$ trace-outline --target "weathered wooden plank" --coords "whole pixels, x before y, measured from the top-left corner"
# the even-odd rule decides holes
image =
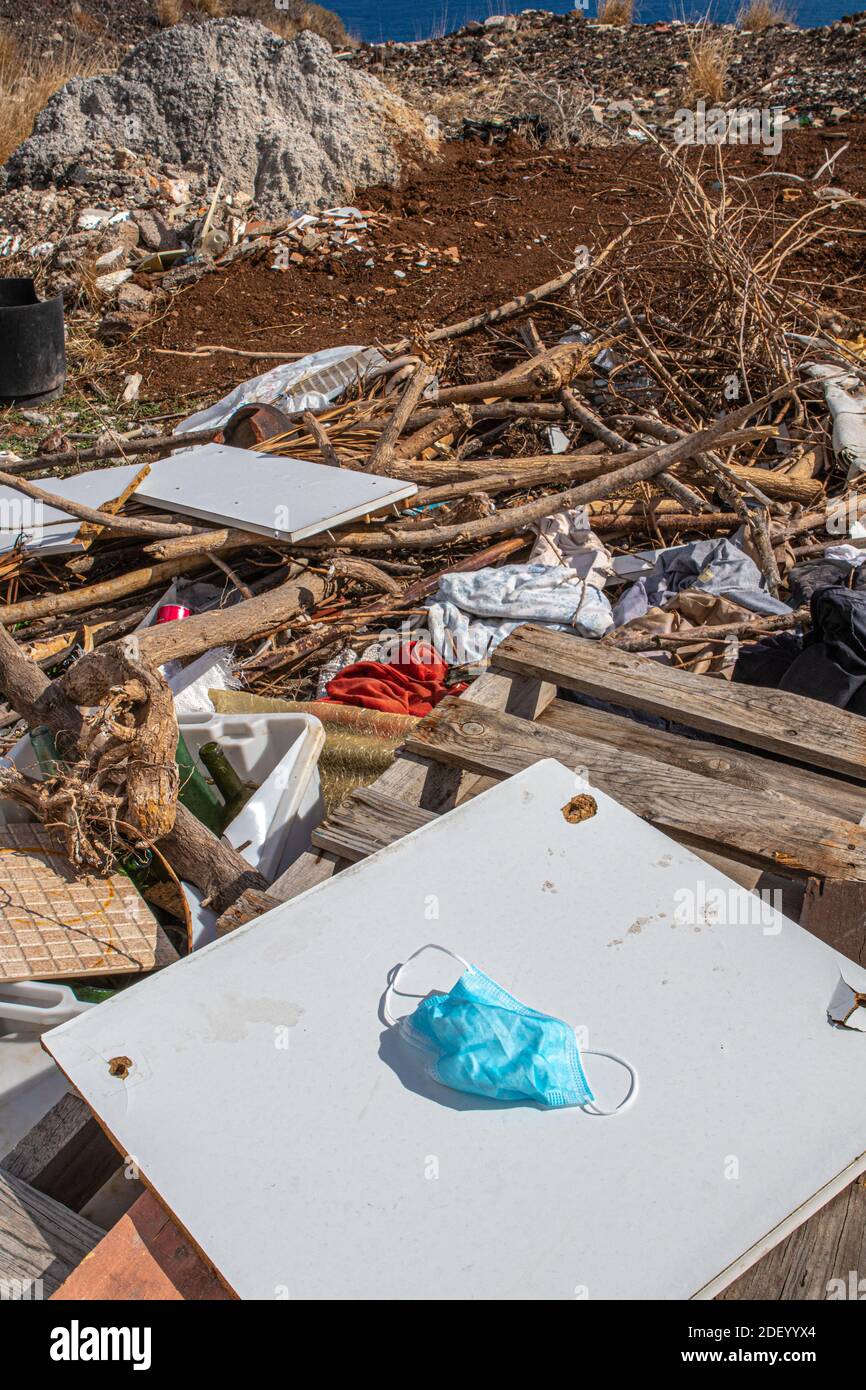
[[[593,709],[564,700],[556,700],[540,715],[540,722],[546,726],[600,742],[752,791],[772,791],[857,825],[866,810],[866,789],[827,774],[781,762],[758,754],[652,728],[621,715]]]
[[[215,929],[217,938],[227,935],[238,927],[279,905],[282,900],[256,889],[247,889],[218,918]]]
[[[61,1098],[0,1163],[0,1172],[22,1181],[74,1211],[79,1211],[121,1165],[124,1158],[109,1140],[84,1101],[78,1095],[68,1094]]]
[[[859,964],[866,964],[866,885],[861,884],[810,879],[807,883],[799,924]]]
[[[866,1181],[860,1177],[778,1245],[719,1295],[721,1300],[826,1300],[866,1298]]]
[[[801,763],[837,772],[866,781],[866,724],[860,717],[802,696],[727,682],[663,665],[657,661],[624,652],[592,640],[528,625],[515,630],[495,651],[492,658],[495,668],[531,676],[622,706],[655,714],[707,733],[797,759]]]
[[[389,796],[372,787],[358,788],[342,806],[334,810],[313,834],[313,844],[340,855],[351,862],[356,862],[374,853],[435,819],[435,814],[408,804],[395,797]]]
[[[51,1294],[100,1240],[104,1233],[96,1226],[19,1179],[3,1172],[0,1176],[0,1289],[5,1297],[31,1298]],[[41,1280],[41,1291],[32,1287]]]
[[[516,719],[459,699],[447,698],[409,735],[406,746],[413,752],[488,775],[510,776],[542,758],[554,758],[572,768],[587,768],[593,782],[636,813],[683,842],[721,851],[739,859],[789,873],[866,882],[866,831],[797,804],[773,792],[747,792],[682,769],[522,719]]]
[[[229,1300],[231,1296],[189,1240],[177,1227],[159,1201],[149,1192],[145,1192],[103,1238],[90,1255],[73,1271],[53,1296],[58,1301],[147,1300],[187,1300],[196,1301]]]

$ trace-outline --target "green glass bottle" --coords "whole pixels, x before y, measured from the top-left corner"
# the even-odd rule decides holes
[[[215,835],[220,836],[225,822],[225,809],[215,788],[203,776],[187,746],[182,734],[180,733],[176,753],[176,760],[180,775],[179,800],[198,820],[212,830]]]
[[[242,781],[229,762],[225,754],[217,742],[209,742],[200,748],[200,757],[222,795],[225,804],[223,810],[223,828],[231,822],[258,788],[255,783]]]
[[[30,735],[31,745],[44,779],[48,779],[57,775],[59,770],[59,761],[56,747],[51,730],[47,724],[43,724],[32,730]]]

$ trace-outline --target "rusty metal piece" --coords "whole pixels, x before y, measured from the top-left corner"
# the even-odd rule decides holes
[[[242,448],[254,448],[276,435],[284,433],[296,425],[296,420],[274,406],[267,404],[249,404],[238,409],[224,427],[215,437],[215,442]]]
[[[597,814],[598,807],[595,798],[587,793],[582,793],[573,797],[562,809],[562,813],[568,824],[577,824],[590,818]]]

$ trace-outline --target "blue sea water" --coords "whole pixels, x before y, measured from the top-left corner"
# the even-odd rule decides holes
[[[380,42],[388,39],[413,41],[454,31],[470,20],[482,20],[491,14],[514,13],[527,8],[541,8],[562,14],[574,8],[573,0],[548,0],[544,3],[523,4],[518,0],[322,0],[327,7],[339,13],[351,34],[368,42]],[[811,27],[826,24],[862,7],[865,0],[801,0],[790,6],[800,24]],[[707,3],[692,4],[689,0],[636,0],[636,18],[641,22],[649,23],[672,18],[698,18],[707,13]],[[741,7],[741,0],[718,0],[710,6],[711,17],[718,22],[729,22]],[[596,0],[590,0],[587,14],[592,15],[596,8]]]

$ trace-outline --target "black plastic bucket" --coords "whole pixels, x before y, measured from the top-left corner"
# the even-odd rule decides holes
[[[28,278],[0,278],[0,405],[25,405],[48,401],[62,394],[66,378],[65,334],[62,295],[41,302],[37,297],[33,280]]]

